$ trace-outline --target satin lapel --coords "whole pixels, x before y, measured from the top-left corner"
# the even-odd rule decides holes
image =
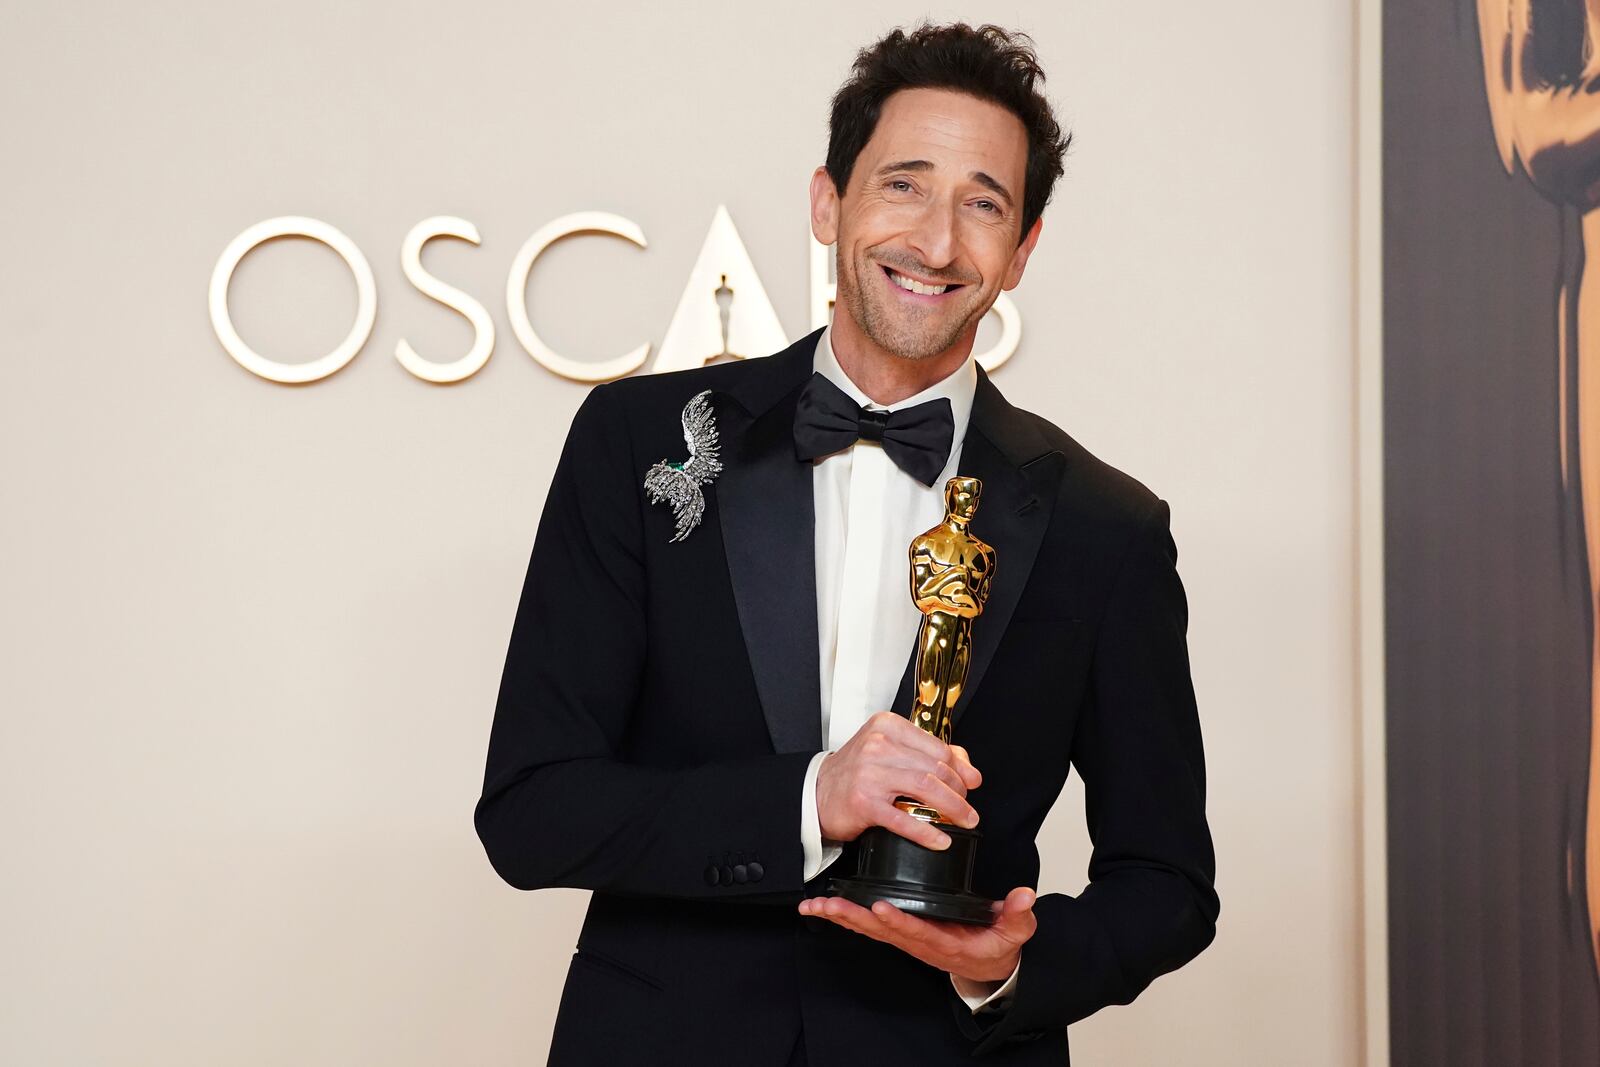
[[[983,486],[978,512],[971,523],[972,532],[995,549],[996,560],[993,584],[982,614],[973,622],[971,663],[964,688],[952,712],[952,723],[956,725],[976,694],[1026,585],[1051,516],[1054,496],[1041,484],[1038,493],[1030,476],[1043,480],[1042,475],[1055,472],[1059,453],[1037,459],[1020,469],[982,434],[965,444],[960,464],[960,473],[981,479]]]
[[[1052,449],[1033,428],[1028,416],[1009,405],[980,367],[977,388],[958,467],[959,475],[978,477],[982,483],[980,502],[970,530],[996,550],[996,571],[988,600],[972,631],[972,658],[962,694],[951,712],[953,728],[977,692],[1029,578],[1052,513],[1063,455]],[[910,651],[894,707],[903,714],[909,711],[912,698],[915,650]]]
[[[724,468],[714,487],[728,568],[739,619],[761,704],[776,753],[821,750],[821,741],[812,465],[795,459],[792,420],[799,391],[811,373],[811,361],[820,329],[779,354],[760,360],[766,366],[727,393],[738,403],[720,406],[719,418]]]

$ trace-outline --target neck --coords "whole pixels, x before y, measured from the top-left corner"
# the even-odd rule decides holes
[[[920,359],[905,358],[881,347],[863,333],[851,315],[836,307],[830,338],[836,359],[851,381],[876,403],[888,407],[916,394],[947,377],[962,365],[971,352],[977,331],[977,322],[965,330],[951,347],[933,356]]]

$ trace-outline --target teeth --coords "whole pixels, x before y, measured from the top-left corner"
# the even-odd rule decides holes
[[[923,295],[940,295],[950,287],[947,285],[929,286],[890,271],[890,277],[898,286],[909,291]]]

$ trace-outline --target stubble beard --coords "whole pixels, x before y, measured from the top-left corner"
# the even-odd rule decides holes
[[[879,285],[871,272],[882,273],[880,265],[864,256],[857,259],[851,272],[837,271],[838,297],[866,336],[879,347],[901,358],[914,361],[929,359],[948,351],[971,324],[975,316],[971,298],[964,314],[919,312],[910,308],[894,308],[889,305],[894,298]],[[966,284],[963,288],[976,293],[976,286]]]

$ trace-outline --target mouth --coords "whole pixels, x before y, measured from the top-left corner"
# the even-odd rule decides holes
[[[880,264],[880,268],[890,287],[898,293],[900,297],[924,303],[936,303],[965,287],[959,284],[929,285],[908,277]]]

